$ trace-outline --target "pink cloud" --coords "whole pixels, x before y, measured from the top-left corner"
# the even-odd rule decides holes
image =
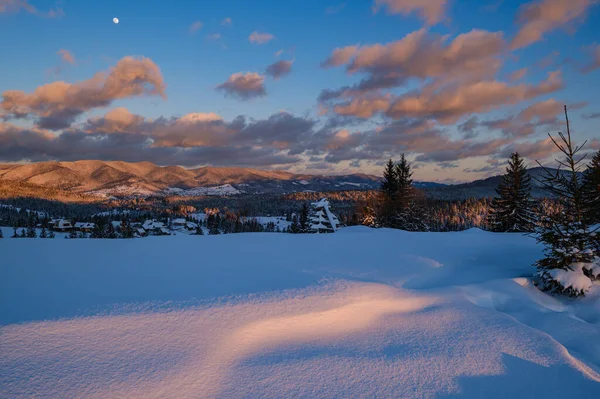
[[[148,58],[142,58],[124,57],[112,68],[108,72],[98,73],[88,80],[72,84],[60,81],[44,85],[35,89],[33,93],[26,93],[22,91],[10,90],[3,93],[0,108],[11,117],[20,118],[31,115],[37,117],[37,123],[42,127],[53,129],[61,129],[69,126],[77,116],[90,109],[107,106],[113,101],[119,99],[144,95],[159,95],[165,98],[165,84],[160,70],[156,64]]]
[[[67,50],[63,49],[60,50],[56,53],[61,56],[62,61],[72,64],[75,64],[75,58],[73,54]]]
[[[222,91],[227,95],[230,95],[238,98],[242,100],[246,100],[258,97],[265,96],[266,92],[264,84],[264,76],[257,73],[248,72],[244,73],[235,73],[230,76],[227,81],[219,85],[216,89]]]
[[[520,26],[520,30],[514,38],[511,44],[511,49],[519,49],[530,45],[543,39],[544,35],[558,28],[580,21],[584,19],[587,11],[592,5],[596,3],[596,0],[539,0],[522,5],[517,16],[517,22]]]
[[[374,0],[374,12],[378,12],[380,8],[385,8],[388,14],[398,14],[407,15],[415,13],[429,25],[434,25],[444,19],[448,0]]]
[[[260,33],[256,31],[255,31],[250,34],[249,39],[250,43],[257,44],[265,44],[269,42],[274,39],[274,35],[267,33]]]

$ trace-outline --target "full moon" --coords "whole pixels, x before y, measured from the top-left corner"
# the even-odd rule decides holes
[[[113,17],[113,21],[116,25],[117,24],[119,23],[119,19],[115,17],[114,19]]]

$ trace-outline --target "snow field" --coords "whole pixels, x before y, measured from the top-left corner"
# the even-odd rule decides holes
[[[151,237],[139,240],[0,240],[0,354],[0,397],[191,398],[292,398],[511,397],[600,397],[600,291],[596,285],[587,297],[576,301],[550,297],[532,286],[528,278],[536,270],[530,266],[542,253],[533,239],[516,234],[493,234],[474,229],[457,233],[419,233],[351,227],[329,235],[243,234],[219,236],[193,236]]]

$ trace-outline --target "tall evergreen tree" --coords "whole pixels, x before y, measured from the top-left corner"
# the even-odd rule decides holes
[[[383,179],[380,188],[381,192],[387,200],[392,201],[394,200],[398,189],[397,170],[393,162],[390,158],[386,166],[383,175]]]
[[[39,237],[42,238],[47,238],[48,236],[47,231],[45,227],[42,227]]]
[[[1,227],[0,230],[0,238],[3,238],[3,235]]]
[[[583,200],[585,204],[585,211],[584,218],[591,224],[600,223],[600,149],[594,155],[584,174],[583,183]]]
[[[538,230],[538,241],[545,243],[544,258],[534,263],[538,270],[538,286],[543,290],[574,296],[582,296],[591,285],[591,281],[600,277],[600,275],[594,275],[600,268],[600,260],[595,256],[593,246],[593,237],[584,218],[585,206],[582,184],[578,175],[582,167],[581,163],[582,158],[576,159],[577,154],[584,146],[574,146],[571,140],[570,129],[566,105],[565,112],[567,131],[567,136],[559,132],[560,140],[556,140],[549,134],[551,140],[564,156],[564,160],[558,160],[559,166],[554,172],[543,167],[544,175],[541,181],[543,188],[554,194],[558,197],[562,210],[551,216],[544,217]],[[565,168],[564,172],[560,170],[561,166]]]
[[[491,204],[487,223],[490,230],[498,232],[532,232],[535,228],[536,210],[536,206],[531,194],[531,178],[524,164],[523,160],[517,152],[511,154],[506,172],[496,190],[497,196],[493,199]]]
[[[17,227],[13,227],[13,233],[12,238],[19,238],[19,235],[17,231]]]
[[[412,176],[413,172],[410,164],[406,159],[403,153],[400,160],[396,166],[397,191],[395,201],[395,215],[393,227],[409,231],[427,231],[428,227],[424,221],[425,211],[422,205],[423,199],[419,194],[418,190],[413,185]]]
[[[299,232],[302,233],[308,233],[310,230],[311,222],[310,224],[309,212],[309,208],[307,204],[308,203],[303,203],[300,213],[299,220],[298,219],[299,228]]]

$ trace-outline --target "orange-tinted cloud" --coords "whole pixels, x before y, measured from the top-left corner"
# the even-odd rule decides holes
[[[9,117],[16,118],[31,116],[37,117],[37,122],[40,127],[51,129],[62,129],[67,127],[74,121],[76,117],[91,109],[106,106],[115,100],[130,97],[145,95],[159,95],[166,98],[165,85],[159,68],[151,59],[143,58],[125,57],[106,73],[98,73],[88,80],[72,84],[60,81],[37,87],[32,94],[16,90],[5,91],[2,95],[2,101],[0,107]]]
[[[438,91],[430,91],[426,89],[416,94],[409,94],[401,96],[395,101],[387,111],[388,115],[395,118],[412,117],[431,117],[444,124],[456,123],[461,117],[476,113],[487,112],[500,106],[519,103],[525,100],[533,98],[559,90],[563,85],[560,71],[548,73],[547,79],[537,85],[521,84],[513,86],[499,81],[481,81],[462,85],[446,87]]]
[[[249,39],[250,43],[257,44],[265,44],[269,42],[274,39],[274,35],[267,33],[260,33],[256,31],[255,31],[250,34]]]
[[[222,91],[227,95],[233,96],[243,100],[247,100],[258,97],[265,96],[266,92],[264,84],[264,76],[257,73],[249,72],[243,73],[235,73],[230,76],[227,81],[217,86],[216,89]]]
[[[61,56],[62,61],[72,64],[75,64],[75,58],[73,54],[67,50],[63,49],[60,50],[56,53]]]
[[[436,85],[442,85],[448,82],[464,82],[488,79],[494,76],[502,64],[502,56],[506,48],[502,33],[474,30],[458,36],[449,42],[443,36],[421,29],[407,35],[400,40],[391,43],[362,46],[350,46],[334,50],[331,56],[321,64],[325,67],[344,65],[350,74],[363,73],[368,76],[358,84],[335,90],[324,90],[319,97],[322,102],[341,97],[358,96],[371,91],[402,86],[409,78],[417,78],[423,80],[434,78]]]
[[[519,49],[530,45],[541,40],[545,34],[569,24],[576,23],[584,19],[588,8],[598,2],[595,0],[537,0],[521,6],[517,16],[517,22],[521,27],[511,44],[511,49]]]
[[[385,8],[388,14],[397,14],[408,15],[413,13],[417,13],[419,17],[429,25],[434,25],[444,19],[448,0],[374,0],[374,12],[378,12],[379,8]]]

